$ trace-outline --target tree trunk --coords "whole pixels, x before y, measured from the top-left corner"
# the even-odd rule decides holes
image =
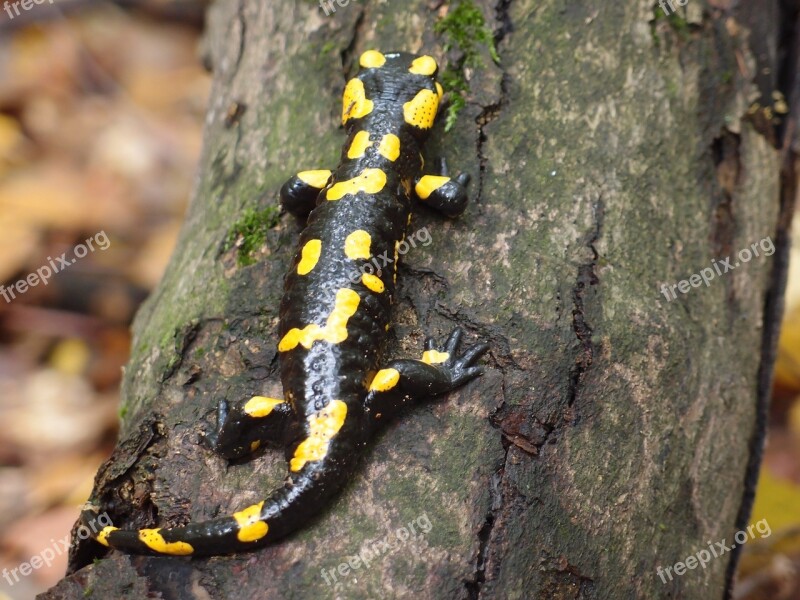
[[[486,375],[440,402],[418,407],[386,429],[367,452],[361,470],[338,500],[299,533],[259,552],[206,559],[132,557],[115,552],[103,556],[94,542],[78,541],[71,555],[71,573],[42,598],[576,598],[724,598],[730,589],[735,551],[665,582],[657,573],[747,525],[760,454],[785,272],[788,225],[795,186],[792,151],[775,149],[795,131],[793,118],[775,126],[772,91],[792,88],[793,27],[797,14],[770,0],[732,12],[690,0],[681,17],[654,18],[653,2],[557,2],[553,0],[502,0],[480,6],[497,35],[500,63],[473,69],[467,106],[450,134],[437,125],[427,152],[472,175],[472,203],[463,218],[449,223],[423,208],[416,212],[410,231],[427,227],[433,242],[410,251],[401,267],[388,357],[417,356],[426,333],[442,337],[456,325],[491,344]],[[282,484],[286,466],[280,451],[230,466],[200,443],[214,429],[216,402],[258,392],[278,396],[277,309],[300,227],[288,214],[274,220],[250,265],[241,265],[229,243],[248,208],[264,226],[283,180],[298,170],[333,166],[343,139],[338,117],[345,76],[366,48],[421,50],[443,57],[432,27],[442,10],[426,2],[351,2],[327,17],[315,2],[220,1],[209,10],[205,57],[214,74],[203,159],[182,235],[163,280],[136,318],[134,347],[123,383],[122,429],[117,449],[98,474],[93,497],[120,527],[170,526],[232,513]],[[670,286],[714,265],[722,267],[711,281],[668,300]],[[341,567],[359,553],[371,563]],[[722,274],[727,256],[740,265]],[[738,252],[760,253],[745,264]]]

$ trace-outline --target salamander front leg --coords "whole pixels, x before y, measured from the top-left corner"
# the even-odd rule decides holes
[[[319,193],[323,190],[330,180],[331,170],[310,170],[300,172],[293,176],[281,187],[280,194],[281,203],[289,213],[302,218],[307,217],[316,204]]]
[[[218,420],[216,434],[211,437],[210,441],[214,450],[225,458],[232,459],[240,458],[255,451],[263,444],[276,446],[283,445],[286,432],[294,417],[291,407],[285,400],[260,396],[254,396],[238,405],[230,406],[226,400],[219,401],[218,410]]]
[[[419,178],[415,185],[415,193],[421,202],[449,217],[456,217],[463,213],[466,207],[468,200],[466,189],[470,179],[470,175],[463,173],[458,175],[454,178],[449,178],[445,160],[441,159],[440,164],[439,175],[425,175]]]
[[[378,423],[392,418],[406,406],[444,394],[465,384],[483,373],[483,366],[474,366],[476,362],[488,349],[488,344],[480,343],[472,346],[462,353],[457,352],[462,333],[461,328],[456,328],[451,334],[441,350],[437,349],[433,338],[427,338],[425,342],[425,350],[420,360],[405,359],[393,361],[388,367],[379,371],[371,383],[365,402],[366,410]]]

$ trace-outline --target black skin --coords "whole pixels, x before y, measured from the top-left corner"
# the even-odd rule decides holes
[[[244,413],[246,398],[234,406],[221,401],[218,411],[218,427],[211,444],[225,458],[237,459],[249,454],[256,445],[283,446],[290,461],[300,443],[311,434],[310,421],[334,400],[346,403],[346,416],[321,459],[308,461],[298,470],[290,470],[286,484],[266,499],[258,512],[258,520],[267,523],[268,533],[254,541],[239,541],[240,524],[231,516],[159,531],[165,542],[188,542],[192,556],[226,554],[260,547],[296,530],[328,504],[350,478],[368,442],[382,425],[412,404],[444,395],[482,374],[482,367],[474,365],[489,346],[480,343],[460,352],[461,329],[454,330],[442,347],[427,337],[424,350],[447,353],[434,360],[397,359],[384,367],[400,374],[391,389],[369,389],[380,367],[395,285],[395,243],[405,239],[411,212],[411,194],[422,173],[421,147],[430,130],[406,122],[402,106],[423,89],[436,93],[435,74],[414,74],[408,70],[417,55],[397,52],[384,54],[385,63],[378,67],[362,67],[356,77],[363,82],[366,98],[373,102],[370,114],[345,120],[347,136],[339,166],[320,189],[294,175],[281,189],[282,204],[291,214],[308,219],[293,265],[286,278],[280,313],[280,340],[293,328],[302,329],[310,324],[325,325],[339,290],[353,290],[359,295],[357,309],[346,321],[346,338],[340,341],[316,340],[307,348],[301,344],[280,352],[281,376],[285,399],[266,416],[257,418]],[[344,251],[345,238],[357,229],[370,233],[370,257],[387,256],[393,261],[374,272],[386,287],[378,293],[360,280],[367,258],[348,258]],[[456,217],[466,209],[468,175],[457,175],[433,191],[423,203],[447,216]],[[333,184],[359,177],[364,169],[382,169],[387,183],[376,194],[359,191],[331,201],[325,195]],[[138,531],[114,530],[105,536],[106,545],[126,552],[146,554],[175,554],[174,549],[157,551],[140,540]],[[302,275],[297,272],[304,245],[310,240],[321,240],[321,254],[312,270]],[[368,131],[373,145],[353,160],[346,156],[358,131]],[[378,143],[386,133],[399,137],[400,154],[393,160],[379,153]],[[96,509],[84,512],[85,522],[98,518]],[[443,163],[438,174],[447,175]]]

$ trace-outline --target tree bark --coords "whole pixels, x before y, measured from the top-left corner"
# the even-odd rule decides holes
[[[427,226],[433,240],[403,257],[388,357],[416,356],[427,333],[441,337],[457,325],[491,344],[486,375],[440,402],[416,408],[385,430],[366,455],[361,471],[335,503],[290,539],[253,553],[207,559],[132,557],[114,552],[101,557],[98,544],[76,541],[69,575],[41,598],[601,598],[723,598],[729,593],[736,552],[663,582],[655,570],[672,565],[747,526],[759,460],[786,266],[788,224],[794,195],[793,115],[775,127],[772,91],[782,89],[793,107],[792,45],[797,12],[772,1],[736,10],[691,0],[681,18],[654,19],[653,2],[562,3],[552,0],[502,0],[480,4],[497,39],[501,62],[473,69],[467,106],[450,134],[437,125],[427,155],[446,156],[451,169],[470,172],[472,203],[463,218],[448,223],[423,208],[416,212],[411,231]],[[217,400],[257,393],[278,395],[277,312],[283,282],[301,227],[286,214],[269,230],[252,266],[241,266],[225,242],[244,210],[275,205],[280,183],[297,170],[334,166],[344,137],[337,127],[344,81],[363,49],[425,51],[444,58],[432,28],[441,9],[426,2],[353,2],[327,17],[313,2],[217,2],[210,10],[204,55],[214,74],[200,173],[181,237],[163,281],[137,315],[133,353],[123,383],[123,420],[118,447],[97,475],[93,497],[120,527],[170,526],[230,513],[257,501],[281,483],[286,469],[281,453],[266,453],[247,463],[229,465],[200,443],[214,427]],[[668,301],[660,290],[755,245],[762,255]],[[376,552],[369,566],[339,568],[367,548]],[[758,242],[768,237],[777,249],[767,257]],[[417,524],[409,541],[398,529]]]

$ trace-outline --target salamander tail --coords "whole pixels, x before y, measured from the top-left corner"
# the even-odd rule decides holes
[[[154,528],[135,530],[125,530],[109,525],[97,530],[96,526],[92,529],[95,540],[102,545],[128,553],[139,554],[183,556],[199,556],[218,555],[251,550],[273,542],[288,534],[311,516],[308,512],[313,507],[324,506],[329,498],[335,494],[342,485],[344,478],[324,475],[322,470],[316,478],[307,472],[294,476],[267,499],[247,507],[231,515],[173,528]],[[98,522],[98,511],[94,508],[85,508],[81,515],[83,525]],[[311,464],[308,471],[317,470]]]

